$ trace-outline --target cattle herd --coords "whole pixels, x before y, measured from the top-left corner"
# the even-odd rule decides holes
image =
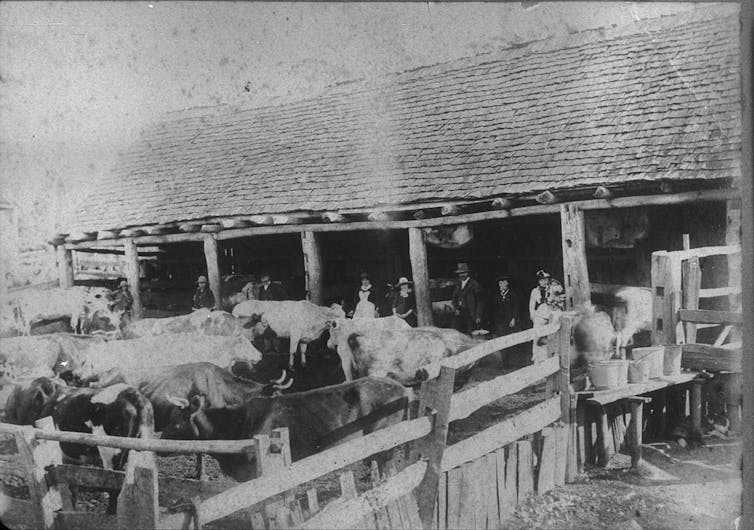
[[[347,319],[339,306],[321,307],[306,301],[241,301],[231,313],[201,309],[187,315],[130,322],[121,328],[120,315],[114,312],[103,289],[77,287],[29,294],[25,299],[5,301],[0,312],[0,358],[6,422],[26,425],[50,415],[59,429],[81,432],[98,432],[116,436],[188,439],[247,439],[279,427],[289,427],[293,460],[302,458],[338,441],[330,435],[348,424],[398,402],[405,404],[363,428],[364,432],[402,420],[407,399],[412,395],[410,387],[439,372],[439,360],[471,348],[483,340],[453,330],[430,327],[412,328],[399,318]],[[296,393],[293,380],[307,377],[307,345],[315,341],[338,353],[343,374],[341,383]],[[577,349],[609,353],[607,345],[622,341],[602,312],[586,311],[574,333]],[[115,469],[123,467],[126,454],[69,443],[60,446],[69,463],[96,464]],[[280,339],[290,340],[288,369],[272,377],[260,378],[254,366],[262,360],[261,350],[271,350]],[[253,478],[257,471],[246,455],[214,455],[224,473],[239,481]],[[34,323],[64,318],[74,333],[31,335]],[[293,372],[295,352],[301,351],[300,368]]]

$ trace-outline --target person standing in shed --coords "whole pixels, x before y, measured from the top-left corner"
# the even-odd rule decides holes
[[[375,318],[379,316],[379,311],[377,305],[380,300],[376,288],[371,284],[370,275],[366,272],[362,272],[360,276],[361,278],[361,285],[353,301],[352,308],[348,315],[350,318]]]
[[[285,299],[285,294],[282,288],[279,284],[271,282],[271,278],[269,274],[263,274],[261,277],[261,284],[258,291],[258,299],[262,301],[280,301]]]
[[[208,281],[206,276],[200,275],[197,280],[197,289],[193,297],[192,304],[192,310],[196,310],[202,308],[215,309],[215,298],[213,293],[208,287]]]
[[[510,288],[510,277],[506,275],[500,275],[496,278],[498,289],[494,295],[492,307],[493,313],[493,328],[496,336],[503,336],[518,331],[520,326],[518,297]]]
[[[411,282],[405,277],[401,277],[398,281],[397,286],[399,290],[394,297],[392,308],[393,315],[403,319],[412,327],[416,327],[417,323],[415,298],[410,288]]]
[[[483,310],[482,292],[481,285],[475,280],[469,276],[470,270],[467,263],[459,263],[455,273],[458,275],[459,281],[454,290],[452,296],[452,303],[454,311],[453,328],[463,333],[470,334],[481,325]]]
[[[547,295],[548,287],[551,275],[545,271],[540,269],[536,274],[538,285],[531,290],[529,302],[529,313],[533,326],[542,325],[542,323],[537,320],[536,312],[539,307],[547,302]]]

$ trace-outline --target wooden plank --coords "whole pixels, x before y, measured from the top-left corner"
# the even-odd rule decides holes
[[[663,311],[664,307],[665,285],[665,279],[667,275],[667,270],[670,266],[670,258],[666,252],[653,252],[651,259],[651,286],[653,306],[652,329],[651,340],[653,345],[664,344],[668,343],[665,338],[665,325]]]
[[[701,283],[701,270],[698,257],[694,257],[684,261],[682,266],[683,274],[683,305],[684,309],[699,310],[699,294]],[[685,325],[685,342],[690,343],[695,343],[697,329],[696,324],[690,322]]]
[[[703,344],[684,344],[682,347],[682,366],[687,369],[698,370],[719,371],[742,372],[742,352],[740,343],[721,346],[715,346]]]
[[[266,530],[267,526],[265,523],[264,518],[261,512],[254,512],[251,517],[251,524],[253,530]]]
[[[506,448],[505,463],[505,485],[503,498],[500,501],[500,514],[501,522],[513,513],[519,501],[518,496],[518,453],[516,443],[510,445]]]
[[[56,523],[57,527],[62,529],[93,530],[113,530],[124,527],[118,525],[118,520],[117,516],[103,513],[62,510],[56,513]]]
[[[136,320],[142,318],[143,314],[143,310],[141,298],[140,275],[140,271],[138,249],[132,238],[124,240],[124,255],[126,263],[126,276],[129,286],[129,290],[133,299],[132,312],[132,318]]]
[[[570,430],[568,425],[557,425],[554,429],[554,433],[556,456],[553,476],[554,478],[554,486],[559,486],[567,483],[567,473],[569,462],[569,442]]]
[[[539,469],[536,484],[536,489],[538,496],[554,488],[555,484],[555,463],[558,456],[557,451],[557,442],[554,428],[549,427],[542,430],[542,452],[539,461]]]
[[[702,432],[701,428],[702,418],[702,386],[705,380],[702,378],[698,378],[693,381],[691,389],[690,404],[690,412],[692,427],[694,434],[701,436]]]
[[[58,482],[65,483],[72,486],[80,486],[92,488],[100,488],[104,490],[118,490],[122,487],[125,476],[125,472],[92,467],[64,464],[60,464],[55,466],[48,470],[48,474],[52,478],[53,482]]]
[[[689,309],[681,309],[679,312],[679,318],[684,322],[706,323],[722,325],[729,324],[742,324],[743,320],[742,313],[738,312],[709,310]]]
[[[426,471],[427,463],[422,460],[407,467],[393,477],[389,478],[381,485],[366,492],[361,496],[341,502],[331,503],[318,513],[303,524],[302,528],[330,528],[335,529],[340,528],[347,529],[353,527],[353,522],[361,520],[375,510],[412,492],[419,484]]]
[[[471,470],[471,463],[468,462],[461,465],[461,486],[458,499],[459,507],[459,518],[467,528],[477,528],[475,518],[476,511],[475,506],[474,490],[476,483],[476,478]]]
[[[486,497],[486,493],[483,489],[485,472],[486,455],[476,459],[470,463],[470,478],[472,485],[471,491],[473,500],[475,527],[484,529],[486,525],[487,504]]]
[[[577,417],[578,399],[571,386],[569,389],[569,417],[570,423],[565,426],[567,430],[567,452],[566,473],[565,482],[570,483],[574,482],[578,474],[580,473],[578,461],[578,428]]]
[[[518,502],[521,503],[526,496],[534,491],[532,448],[530,439],[516,442],[518,464],[517,476],[518,474]]]
[[[408,528],[415,529],[422,529],[421,520],[419,516],[418,507],[416,500],[415,494],[412,492],[410,492],[403,497],[406,508]]]
[[[448,472],[444,472],[439,475],[438,494],[438,530],[446,530],[448,527]]]
[[[579,443],[579,456],[578,469],[579,473],[583,472],[586,465],[593,463],[592,454],[592,426],[588,408],[585,402],[579,402],[577,410],[577,415]]]
[[[482,344],[453,356],[443,359],[440,364],[443,366],[459,369],[474,363],[492,353],[520,344],[532,341],[544,336],[547,336],[557,332],[560,327],[559,323],[546,324],[547,325],[530,328],[526,330],[483,342]]]
[[[457,467],[448,471],[447,500],[447,529],[454,529],[463,528],[464,521],[461,518],[461,505],[460,501],[462,494],[462,490],[464,482],[463,477],[463,471],[461,467]]]
[[[742,298],[741,294],[742,280],[742,254],[739,252],[733,254],[729,254],[727,258],[728,281],[727,284],[732,291],[729,296],[729,310],[735,312],[742,312]],[[726,201],[726,244],[740,248],[741,244],[741,201]],[[736,342],[741,341],[742,334],[742,330],[737,328],[732,331],[731,341]]]
[[[512,417],[506,419],[478,433],[447,448],[442,458],[442,470],[448,470],[497,449],[522,437],[538,431],[557,420],[560,416],[560,396],[554,396]]]
[[[311,488],[307,490],[307,497],[308,507],[310,515],[316,514],[319,510],[318,493],[316,488]]]
[[[430,297],[427,251],[422,230],[419,228],[408,228],[409,248],[409,254],[414,284],[414,290],[416,303],[418,326],[433,326],[433,320],[432,307]]]
[[[630,438],[631,444],[630,448],[631,460],[631,466],[633,469],[637,469],[642,457],[642,439],[643,417],[643,408],[644,402],[641,400],[631,400],[631,411]]]
[[[689,372],[653,379],[643,383],[628,384],[620,388],[610,389],[599,391],[578,392],[580,399],[584,399],[594,404],[604,405],[610,403],[626,398],[644,394],[677,385],[687,383],[693,380],[698,374],[694,372]]]
[[[443,469],[441,465],[445,448],[453,388],[456,373],[455,369],[442,366],[438,377],[423,384],[421,388],[419,410],[420,414],[434,414],[434,424],[432,430],[424,437],[415,441],[411,446],[409,461],[415,461],[421,458],[427,459],[428,463],[427,474],[423,479],[417,495],[417,502],[424,529],[431,525],[432,514],[437,497],[439,478]]]
[[[517,392],[537,382],[554,373],[560,373],[560,360],[557,356],[545,360],[512,372],[478,384],[470,389],[453,394],[451,402],[450,421],[466,418],[480,408],[503,397]]]
[[[485,528],[492,530],[499,528],[500,524],[499,516],[498,497],[497,464],[497,456],[495,452],[485,455],[482,471],[483,478],[482,485],[482,490],[485,499],[486,515],[486,523]]]
[[[699,290],[699,298],[714,298],[726,296],[737,295],[741,294],[741,290],[740,286],[732,286],[713,288],[707,288]]]
[[[431,423],[428,417],[422,417],[415,420],[406,421],[369,434],[363,437],[345,442],[339,445],[293,463],[291,466],[281,469],[274,474],[239,484],[201,503],[200,508],[207,522],[224,517],[246,507],[251,506],[332,471],[341,468],[402,444],[427,435],[431,429]],[[163,524],[168,526],[174,525],[179,518],[170,515],[165,517]]]
[[[570,204],[562,204],[560,208],[561,232],[564,281],[564,285],[566,296],[566,307],[570,310],[579,310],[591,304],[591,296],[589,282],[586,249],[584,210]]]
[[[69,288],[73,287],[74,283],[73,258],[71,250],[62,245],[58,245],[56,248],[56,254],[58,273],[59,284],[61,288]]]
[[[308,300],[317,305],[324,305],[323,290],[323,269],[318,236],[316,233],[309,231],[302,231],[301,236],[302,248],[304,261],[305,283]]]
[[[215,298],[216,304],[220,304],[221,298],[221,282],[219,265],[218,248],[217,241],[213,234],[205,234],[203,237],[204,252],[208,276],[209,286]]]
[[[159,516],[158,487],[158,482],[156,461],[153,453],[134,451],[130,451],[126,466],[124,484],[118,496],[117,513],[118,524],[122,528],[157,528]],[[186,517],[183,513],[179,515]]]
[[[612,455],[609,428],[607,415],[604,407],[599,405],[594,409],[596,410],[597,440],[596,446],[597,452],[597,465],[604,467]]]

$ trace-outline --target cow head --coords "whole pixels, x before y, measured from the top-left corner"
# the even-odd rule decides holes
[[[263,319],[263,315],[259,314],[252,314],[248,319],[246,323],[243,324],[243,328],[252,330],[253,336],[256,337],[262,336],[267,330],[269,326],[266,320]]]
[[[167,395],[166,398],[175,408],[171,413],[168,423],[163,432],[163,436],[167,438],[182,439],[210,439],[214,430],[206,415],[205,410],[208,406],[206,396],[202,394],[198,394],[190,397],[189,399]]]
[[[327,328],[329,332],[329,337],[327,343],[327,348],[331,349],[336,350],[341,338],[340,335],[342,334],[343,320],[341,319],[334,319],[327,322]]]
[[[6,422],[25,425],[44,417],[52,415],[55,404],[62,388],[66,385],[61,381],[47,377],[40,377],[31,382],[27,388],[16,387],[8,398],[6,405]]]

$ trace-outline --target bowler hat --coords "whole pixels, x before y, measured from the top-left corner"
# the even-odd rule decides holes
[[[197,280],[197,283],[207,283],[207,277],[203,275],[200,275]]]
[[[550,274],[543,270],[538,270],[536,274],[537,278],[540,279],[550,278],[551,276]]]
[[[458,263],[457,269],[453,272],[458,273],[462,273],[460,272],[468,273],[471,271],[470,270],[467,263],[466,263],[460,262],[462,263]]]
[[[361,272],[360,277],[362,279],[370,279],[370,274],[367,272]]]
[[[396,285],[398,286],[405,285],[409,285],[413,283],[414,282],[409,281],[406,277],[400,277]]]
[[[511,276],[506,274],[501,274],[495,277],[497,282],[505,280],[509,281],[511,280]]]

